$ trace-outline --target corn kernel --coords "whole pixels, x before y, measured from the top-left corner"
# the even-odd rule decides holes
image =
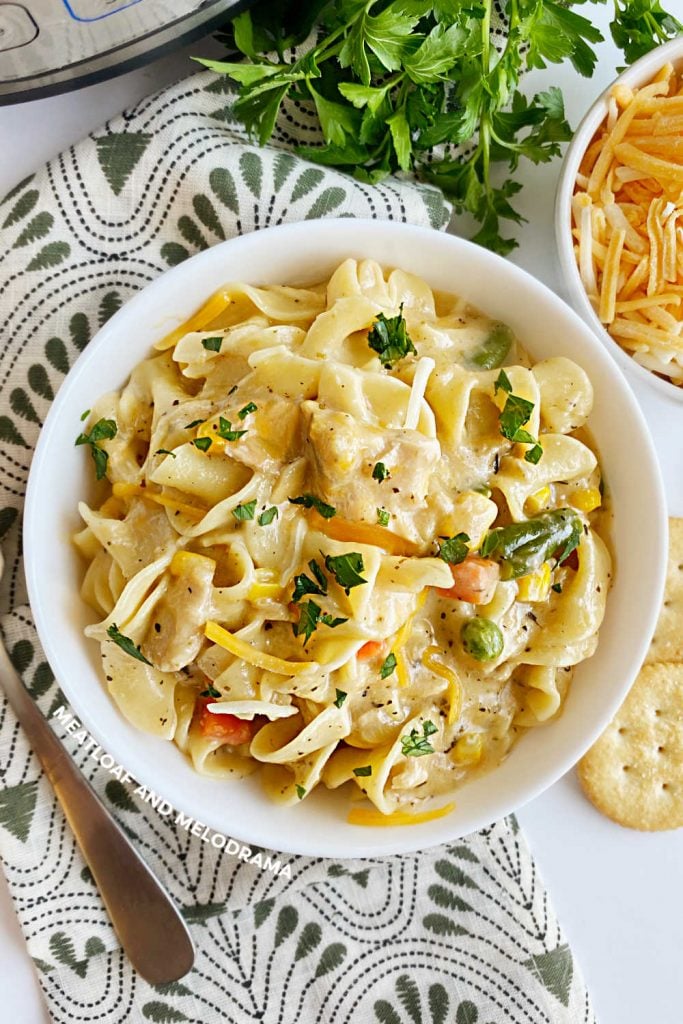
[[[259,568],[255,570],[255,577],[247,595],[248,600],[252,601],[264,599],[277,599],[281,594],[283,589],[279,580],[279,574],[272,570],[264,568]]]
[[[528,515],[532,515],[541,511],[548,503],[551,496],[550,487],[546,485],[529,496],[526,500],[524,510]]]
[[[602,498],[598,488],[593,487],[591,488],[583,488],[576,491],[570,496],[570,502],[573,507],[582,512],[589,513],[602,505]]]
[[[481,735],[477,733],[464,733],[457,741],[450,754],[452,760],[459,765],[472,765],[478,763],[481,758],[483,745]]]
[[[518,581],[518,600],[528,602],[535,602],[544,601],[547,597],[550,588],[551,580],[551,571],[549,563],[545,562],[539,569],[525,576],[521,577]]]
[[[175,553],[169,567],[171,573],[176,576],[181,576],[188,572],[192,571],[193,567],[199,568],[205,562],[208,570],[209,565],[213,570],[216,564],[214,560],[202,555],[184,550],[180,550]]]

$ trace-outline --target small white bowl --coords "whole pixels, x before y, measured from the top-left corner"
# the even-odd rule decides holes
[[[610,91],[614,84],[619,83],[633,88],[647,85],[667,62],[677,65],[683,58],[683,35],[656,48],[641,58],[614,80],[592,105],[579,125],[565,155],[557,187],[555,206],[555,235],[561,270],[572,303],[582,317],[595,332],[630,380],[651,386],[662,397],[683,402],[683,388],[673,384],[637,363],[611,336],[602,324],[589,300],[580,276],[574,252],[574,240],[572,234],[571,201],[580,164],[590,143],[601,124],[607,116]]]
[[[636,676],[653,631],[663,591],[667,535],[665,501],[654,449],[637,403],[614,363],[581,319],[549,289],[515,266],[484,249],[447,234],[391,222],[342,219],[305,222],[258,231],[215,246],[162,275],[126,305],[103,327],[74,365],[58,393],[44,427],[31,466],[24,522],[25,566],[32,609],[45,652],[69,701],[95,739],[138,780],[176,808],[221,832],[250,844],[288,852],[339,858],[406,852],[452,840],[489,824],[533,798],[568,770],[606,727]],[[77,500],[88,493],[93,467],[73,441],[80,428],[80,415],[104,390],[119,388],[155,341],[182,322],[225,282],[236,279],[254,283],[308,283],[325,278],[346,256],[374,259],[386,266],[400,266],[424,277],[435,289],[457,293],[493,317],[508,322],[535,359],[565,354],[585,366],[595,389],[595,405],[590,424],[611,493],[616,574],[596,655],[578,668],[561,718],[528,732],[500,767],[455,792],[456,810],[444,818],[409,827],[363,828],[347,824],[348,797],[322,789],[293,809],[269,802],[255,777],[228,783],[199,776],[173,744],[139,732],[121,716],[105,688],[97,645],[83,638],[83,627],[97,617],[78,597],[82,571],[69,538],[78,527]]]

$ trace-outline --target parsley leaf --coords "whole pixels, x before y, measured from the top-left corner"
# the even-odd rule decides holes
[[[167,449],[161,448],[156,450],[154,454],[157,455],[168,455],[176,459],[176,453]]]
[[[307,564],[315,577],[315,581],[311,579],[305,574],[300,574],[294,577],[295,586],[292,598],[292,602],[297,602],[306,594],[320,595],[326,596],[328,588],[327,580],[317,562],[313,559]]]
[[[500,414],[499,421],[501,435],[510,441],[525,443],[533,446],[526,450],[524,456],[525,461],[536,465],[542,456],[543,450],[539,442],[527,431],[522,428],[529,420],[534,408],[534,403],[512,393],[512,386],[505,371],[501,370],[494,384],[494,395],[500,390],[505,391],[507,395],[504,407]]]
[[[324,518],[328,519],[336,515],[336,508],[324,502],[315,496],[307,493],[295,498],[288,498],[289,503],[296,505],[301,505],[306,508],[313,508]]]
[[[555,592],[559,594],[562,593],[563,588],[561,583],[556,583],[552,585],[551,589]]]
[[[240,410],[238,414],[240,420],[244,420],[248,415],[256,411],[257,411],[257,406],[252,402],[250,402]]]
[[[270,508],[263,511],[258,517],[258,524],[261,526],[265,526],[271,524],[275,518],[279,517],[279,509],[275,506],[271,506]]]
[[[381,679],[386,679],[395,671],[397,664],[397,659],[395,654],[392,651],[385,659],[380,669],[380,675]]]
[[[377,507],[376,511],[377,515],[377,523],[384,527],[388,527],[390,520],[390,513],[386,509]]]
[[[223,340],[222,336],[211,337],[202,339],[202,345],[207,351],[220,352]]]
[[[248,430],[236,430],[232,429],[231,422],[222,416],[219,416],[219,426],[216,432],[218,437],[230,442],[234,442],[246,434]]]
[[[227,45],[242,52],[249,61],[199,61],[238,83],[239,95],[233,112],[262,145],[270,138],[285,97],[304,103],[320,124],[324,145],[299,148],[307,159],[344,170],[371,185],[400,170],[410,170],[418,180],[433,182],[451,198],[458,212],[470,213],[480,225],[473,239],[506,256],[516,245],[502,225],[523,220],[512,201],[522,186],[512,177],[523,158],[536,163],[553,159],[571,135],[560,90],[553,86],[527,99],[516,87],[525,71],[569,60],[580,74],[591,76],[597,61],[595,46],[602,38],[591,17],[576,12],[579,3],[595,5],[601,0],[513,0],[505,23],[493,19],[491,0],[454,3],[447,0],[374,0],[316,0],[309,4],[263,2],[233,19]],[[661,5],[664,0],[613,0],[612,36],[630,63],[683,28]],[[315,42],[298,60],[291,57],[292,48],[312,32]],[[432,148],[445,143],[445,152],[437,153]]]
[[[204,690],[200,692],[200,696],[203,697],[220,698],[222,693],[213,686],[214,685],[209,684],[209,686]]]
[[[306,788],[299,784],[296,784],[295,789],[299,800],[302,800],[306,794]]]
[[[334,617],[327,613],[321,613],[319,621],[331,628],[335,628],[340,625],[346,623],[349,619],[342,617]]]
[[[300,614],[298,622],[294,623],[292,627],[295,636],[305,635],[304,647],[317,628],[319,623],[326,625],[329,627],[334,628],[348,621],[347,618],[333,617],[327,613],[323,613],[320,607],[314,601],[310,600],[300,606]]]
[[[346,554],[335,556],[326,555],[325,560],[325,567],[327,571],[334,575],[336,581],[345,591],[347,595],[353,587],[368,583],[360,574],[364,571],[363,556],[357,552],[351,552]]]
[[[200,418],[192,421],[186,425],[183,429],[191,429],[195,427],[204,423],[205,419]]]
[[[407,332],[407,324],[402,314],[403,304],[400,305],[398,315],[392,318],[388,318],[382,313],[378,314],[371,329],[368,334],[368,346],[377,353],[381,363],[386,368],[391,369],[394,363],[411,353],[416,354],[416,349]]]
[[[438,553],[439,557],[449,564],[454,565],[458,564],[465,560],[469,552],[468,542],[470,541],[470,536],[462,531],[453,537],[440,539]]]
[[[87,409],[81,414],[80,418],[81,422],[85,421],[89,416],[91,412],[91,409]]]
[[[212,437],[205,436],[196,438],[191,442],[196,448],[205,453],[207,452],[212,445]]]
[[[430,721],[424,721],[421,734],[415,727],[411,730],[409,735],[405,735],[401,737],[402,752],[405,756],[418,757],[434,753],[434,749],[429,741],[428,737],[437,732],[437,727]]]
[[[359,777],[368,777],[372,775],[372,765],[367,765],[352,769],[354,776]]]
[[[239,521],[253,520],[256,507],[256,499],[237,506],[232,510],[232,514],[235,519]]]
[[[140,649],[140,645],[135,645],[132,639],[122,634],[114,622],[107,628],[107,634],[113,642],[123,650],[128,655],[148,665],[152,664],[142,653]]]
[[[322,592],[326,594],[328,585],[327,580],[323,571],[316,560],[314,558],[308,562],[308,566],[314,576],[322,589]]]
[[[96,422],[88,433],[80,433],[75,442],[75,446],[89,445],[96,470],[96,477],[99,481],[105,476],[109,457],[108,453],[99,446],[100,441],[113,439],[116,435],[118,430],[116,422],[112,419],[102,419]]]
[[[377,462],[374,467],[371,477],[379,482],[382,482],[390,477],[390,472],[383,462]]]
[[[336,696],[334,702],[333,702],[337,708],[341,708],[343,705],[347,697],[347,693],[339,689],[336,689]]]

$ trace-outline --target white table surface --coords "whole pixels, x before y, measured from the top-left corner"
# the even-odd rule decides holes
[[[622,829],[601,816],[582,796],[572,772],[518,814],[562,924],[586,979],[601,1024],[681,1024],[683,1017],[680,983],[683,945],[683,831],[649,834]],[[185,56],[199,51],[198,45],[114,80],[62,96],[0,108],[0,195],[70,143],[140,98],[193,70]],[[552,207],[559,161],[539,167],[524,164],[519,173],[526,183],[518,204],[530,221],[518,231],[520,246],[511,259],[563,295],[554,247]],[[0,1017],[13,1024],[40,1024],[49,1021],[4,881],[0,875]],[[647,387],[634,387],[649,422],[661,456],[671,515],[683,515],[683,405],[661,406]],[[600,62],[593,80],[582,80],[569,65],[537,73],[528,81],[541,89],[557,83],[564,91],[569,119],[575,125],[594,97],[608,84],[621,60],[610,41],[599,47]],[[605,32],[608,14],[600,7],[584,11]],[[667,7],[683,18],[683,0],[668,0]],[[647,595],[634,595],[634,600],[647,600]]]

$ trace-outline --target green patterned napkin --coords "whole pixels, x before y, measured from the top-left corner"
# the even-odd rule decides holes
[[[287,857],[288,873],[264,870],[187,833],[134,796],[132,787],[103,770],[74,740],[65,740],[86,775],[180,905],[193,931],[198,953],[194,971],[180,982],[152,988],[133,972],[120,948],[63,815],[7,705],[0,703],[0,852],[13,898],[54,1021],[134,1024],[138,1021],[265,1024],[585,1024],[595,1020],[581,979],[514,819],[504,821],[464,841],[418,854],[355,862]],[[73,362],[98,328],[121,304],[170,265],[229,236],[288,220],[334,216],[388,217],[443,229],[450,213],[437,191],[396,179],[373,188],[300,160],[291,150],[296,141],[315,142],[315,125],[294,105],[284,111],[272,148],[261,150],[249,144],[232,114],[229,85],[204,72],[145,100],[17,186],[0,207],[0,308],[4,321],[0,385],[1,534],[6,557],[2,627],[14,662],[47,717],[64,701],[40,650],[26,602],[20,566],[20,513],[32,451],[51,400]]]

